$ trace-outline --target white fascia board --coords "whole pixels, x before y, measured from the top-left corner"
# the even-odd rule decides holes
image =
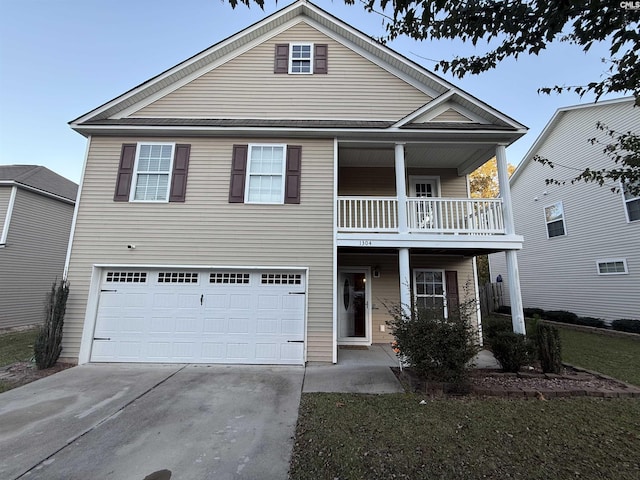
[[[394,124],[391,128],[396,128],[410,123],[417,118],[435,108],[442,105],[448,101],[455,93],[450,90],[435,98],[430,102],[429,102],[400,120]]]
[[[54,199],[70,204],[74,204],[76,200],[72,200],[50,192],[43,190],[12,180],[0,180],[0,185],[15,186],[25,190],[45,196]]]
[[[0,245],[5,245],[7,238],[14,206],[17,192],[17,186],[13,185],[11,191],[4,220],[3,221],[3,226],[0,237]]]

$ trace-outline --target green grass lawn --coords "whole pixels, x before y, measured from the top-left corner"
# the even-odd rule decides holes
[[[597,479],[636,480],[640,473],[640,401],[636,399],[555,399],[551,401],[484,399],[448,399],[428,400],[426,405],[418,404],[423,397],[407,394],[389,395],[303,394],[290,472],[291,480],[424,479]]]
[[[595,333],[586,332],[560,327],[559,331],[562,345],[562,357],[565,362],[588,369],[593,370],[636,385],[640,385],[640,339],[606,336]]]
[[[0,334],[0,368],[16,362],[25,361],[29,361],[33,356],[33,346],[37,333],[37,329],[31,329],[29,330]],[[9,389],[13,387],[7,382],[0,381],[0,393]]]

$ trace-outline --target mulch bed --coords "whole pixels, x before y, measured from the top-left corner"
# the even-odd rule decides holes
[[[545,374],[534,369],[517,373],[508,373],[497,370],[475,369],[466,383],[462,385],[430,381],[421,378],[410,368],[405,367],[402,371],[398,368],[392,368],[394,373],[403,385],[406,391],[431,395],[467,395],[518,398],[530,398],[544,400],[548,398],[582,396],[616,398],[633,397],[640,398],[640,388],[598,373],[584,370],[566,364],[563,371],[560,375],[552,374]]]
[[[75,366],[74,364],[57,362],[54,366],[47,369],[39,370],[33,362],[18,362],[7,366],[0,368],[0,381],[7,383],[13,388],[17,387],[48,376],[71,367]]]

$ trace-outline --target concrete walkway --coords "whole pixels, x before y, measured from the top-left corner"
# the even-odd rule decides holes
[[[320,392],[351,393],[379,394],[394,393],[401,393],[405,391],[389,367],[399,367],[399,360],[389,344],[374,344],[367,348],[339,348],[338,353],[338,363],[334,365],[320,364],[308,364],[305,371],[305,377],[303,385],[303,393]],[[474,360],[476,368],[499,369],[499,365],[491,353],[483,349]]]

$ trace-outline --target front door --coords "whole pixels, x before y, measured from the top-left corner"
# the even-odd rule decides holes
[[[370,290],[369,269],[362,268],[339,270],[338,293],[338,340],[340,344],[348,345],[371,344],[370,301]]]

